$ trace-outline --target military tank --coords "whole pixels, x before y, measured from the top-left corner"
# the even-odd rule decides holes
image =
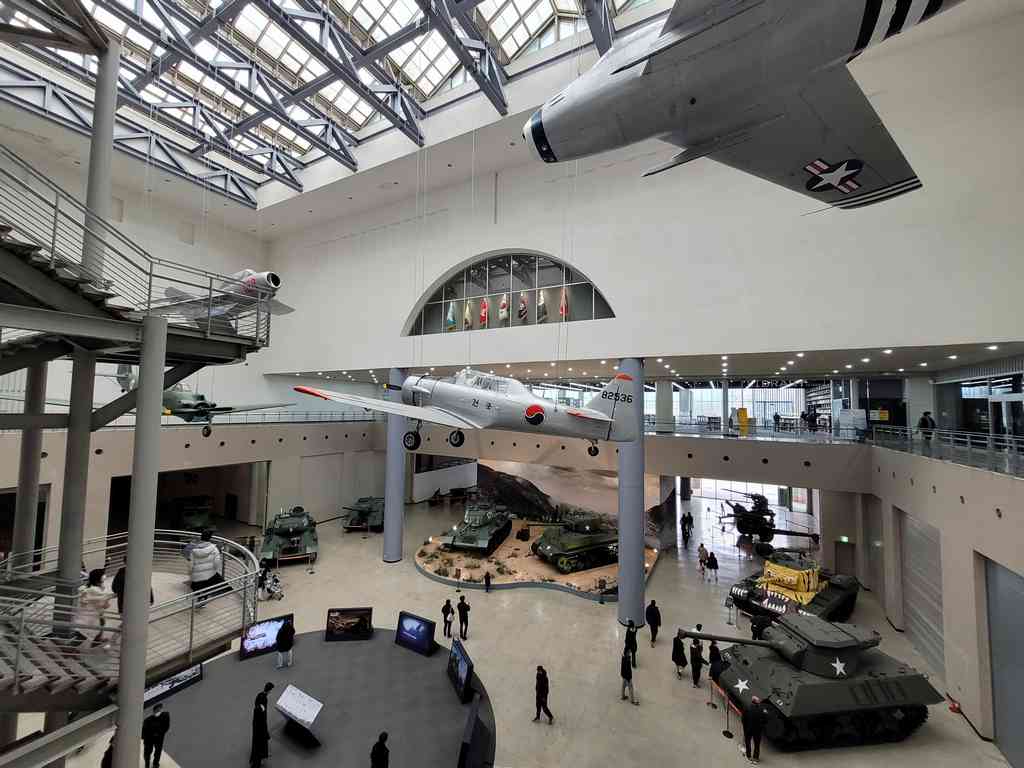
[[[466,502],[463,522],[453,527],[451,532],[437,538],[444,549],[477,552],[484,556],[491,554],[507,537],[511,531],[512,525],[511,513],[506,506],[482,495],[473,495]]]
[[[852,615],[860,588],[858,581],[852,576],[831,573],[804,553],[790,550],[775,550],[765,561],[763,570],[735,583],[730,589],[730,596],[738,609],[750,614],[775,616],[788,613],[809,614],[831,621],[846,621]]]
[[[316,529],[317,522],[300,506],[295,506],[288,512],[281,512],[275,516],[266,530],[260,552],[260,558],[278,565],[281,561],[294,560],[303,560],[309,562],[315,562],[318,556],[318,537]]]
[[[361,497],[351,506],[343,506],[343,510],[349,513],[344,519],[343,526],[344,531],[368,531],[379,532],[383,531],[384,511],[384,497]]]
[[[570,513],[560,525],[548,527],[534,543],[531,548],[534,555],[552,564],[563,574],[589,569],[617,561],[618,531],[608,520],[594,513]]]
[[[765,736],[782,751],[901,741],[909,736],[927,720],[928,706],[945,700],[922,673],[877,649],[882,637],[876,631],[851,624],[831,623],[812,615],[785,614],[764,632],[764,640],[759,641],[682,630],[685,637],[734,643],[722,652],[724,666],[717,683],[741,712],[754,705],[751,698],[757,696],[766,713]]]

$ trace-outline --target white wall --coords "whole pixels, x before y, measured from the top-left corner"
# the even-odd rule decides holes
[[[907,407],[907,423],[911,428],[916,426],[924,411],[932,411],[932,416],[938,424],[939,421],[935,406],[934,386],[930,378],[921,376],[906,378],[904,388]]]

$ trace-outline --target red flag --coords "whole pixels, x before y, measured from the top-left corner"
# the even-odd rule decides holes
[[[568,302],[567,290],[564,286],[561,291],[559,314],[562,320],[567,320],[569,311]]]
[[[480,305],[480,322],[481,328],[486,328],[488,324],[488,302],[486,298],[482,298]]]

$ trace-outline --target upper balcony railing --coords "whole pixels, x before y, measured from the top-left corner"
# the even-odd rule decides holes
[[[745,429],[741,429],[736,423],[731,424],[727,431],[722,431],[720,417],[680,417],[667,421],[659,421],[652,415],[645,415],[644,423],[646,434],[667,434],[721,438],[739,438],[791,442],[844,443],[863,441],[866,433],[861,430],[843,428],[835,431],[829,431],[822,429],[812,429],[805,425],[791,425],[791,420],[777,427],[772,423],[765,425],[751,419]]]
[[[156,258],[18,156],[0,144],[0,223],[12,229],[8,239],[34,246],[54,269],[65,269],[113,295],[119,312],[128,319],[138,319],[150,313],[165,316],[171,326],[202,332],[208,336],[243,338],[258,347],[269,343],[270,323],[269,301],[273,292],[246,284],[236,278]],[[5,328],[5,338],[13,337]]]
[[[946,430],[923,430],[919,428],[877,426],[872,428],[870,439],[872,443],[879,446],[1001,473],[1024,477],[1024,437],[973,432]]]

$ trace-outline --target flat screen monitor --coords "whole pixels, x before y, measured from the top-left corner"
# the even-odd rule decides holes
[[[201,681],[203,677],[203,665],[200,663],[181,671],[146,688],[144,692],[144,706],[149,707],[190,686]]]
[[[430,655],[434,650],[434,644],[435,622],[408,612],[400,611],[398,618],[398,625],[396,629],[395,642],[400,645],[425,655]]]
[[[340,641],[366,640],[371,638],[373,633],[372,614],[372,607],[357,607],[355,608],[333,608],[328,610],[324,640],[329,642]]]
[[[473,693],[472,679],[473,675],[473,663],[460,640],[455,639],[452,644],[447,667],[447,674],[460,700],[467,703],[471,698]]]
[[[293,621],[293,613],[276,617],[261,620],[251,625],[243,634],[240,647],[240,656],[242,660],[272,652],[276,646],[277,634],[286,621]]]

